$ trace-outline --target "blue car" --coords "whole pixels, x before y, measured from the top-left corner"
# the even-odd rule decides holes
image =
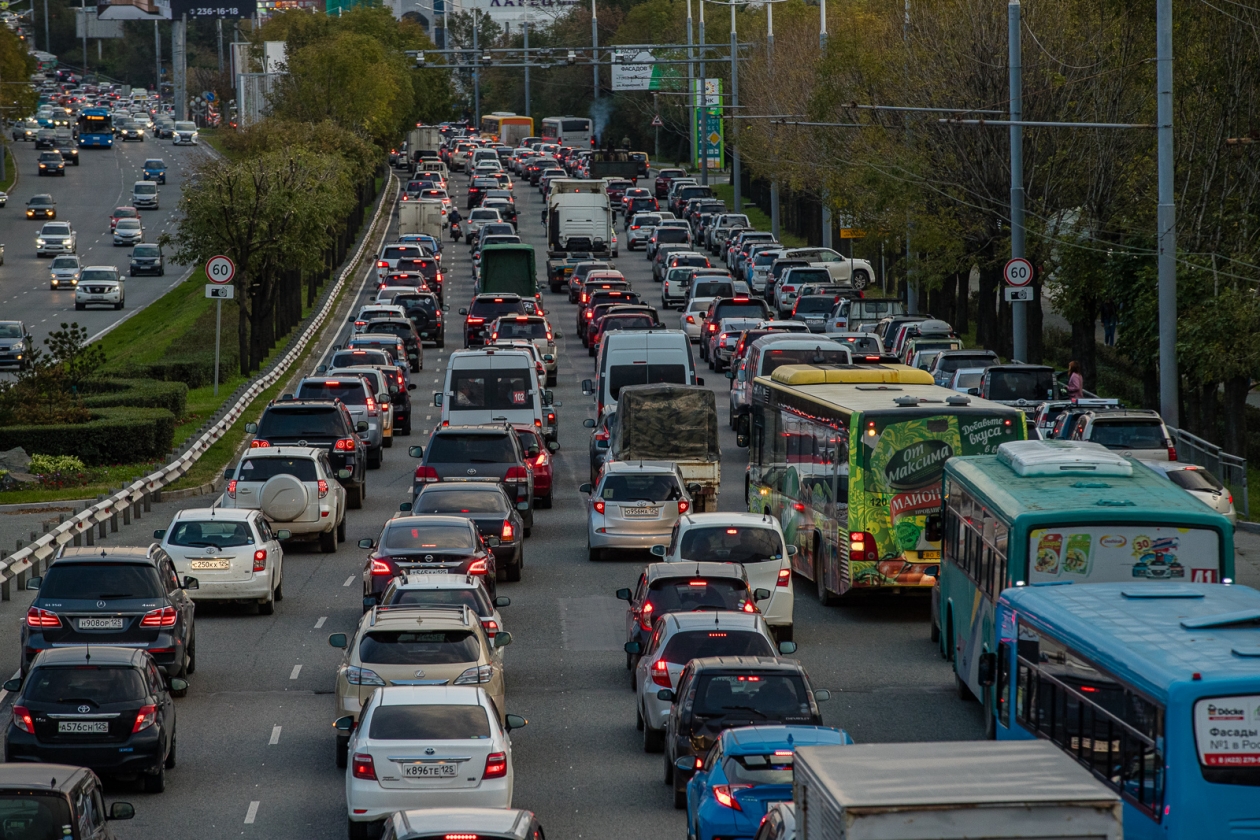
[[[143,176],[143,180],[152,181],[162,184],[166,184],[166,165],[162,159],[147,159],[142,168]]]
[[[688,837],[692,840],[752,840],[769,807],[775,803],[792,800],[794,748],[801,746],[853,744],[853,740],[843,729],[801,725],[773,725],[732,728],[724,731],[705,759],[703,767],[695,772],[687,787]]]

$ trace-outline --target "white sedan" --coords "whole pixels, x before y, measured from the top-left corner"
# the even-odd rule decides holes
[[[682,328],[691,343],[699,343],[701,336],[702,326],[710,304],[714,298],[692,298],[686,305],[681,318]]]
[[[191,576],[199,580],[196,600],[256,601],[261,615],[273,614],[275,602],[283,599],[283,552],[279,541],[289,537],[288,530],[272,531],[262,513],[257,510],[210,508],[196,508],[178,511],[168,527],[154,532],[154,538],[161,540],[163,549],[170,555],[181,578]]]

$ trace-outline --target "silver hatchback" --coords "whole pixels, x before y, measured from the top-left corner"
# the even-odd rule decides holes
[[[580,492],[587,493],[588,556],[593,562],[601,559],[605,549],[649,549],[652,545],[666,542],[679,517],[693,509],[692,497],[676,465],[671,462],[624,462],[612,461],[605,464],[598,484],[593,488],[588,484],[581,485]]]

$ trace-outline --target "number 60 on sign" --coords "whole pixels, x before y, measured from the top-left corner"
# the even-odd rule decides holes
[[[210,258],[206,263],[205,270],[208,279],[211,283],[223,285],[229,283],[234,278],[235,266],[231,259],[225,256],[219,255]]]

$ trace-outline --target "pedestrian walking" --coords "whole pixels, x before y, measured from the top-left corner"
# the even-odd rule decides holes
[[[1069,399],[1080,399],[1083,395],[1083,378],[1080,371],[1080,367],[1077,361],[1073,360],[1069,362],[1068,371],[1068,377],[1066,389],[1067,395]]]
[[[1115,346],[1115,336],[1119,318],[1117,308],[1113,301],[1109,299],[1104,301],[1100,309],[1100,313],[1104,332],[1104,344],[1107,346]]]

